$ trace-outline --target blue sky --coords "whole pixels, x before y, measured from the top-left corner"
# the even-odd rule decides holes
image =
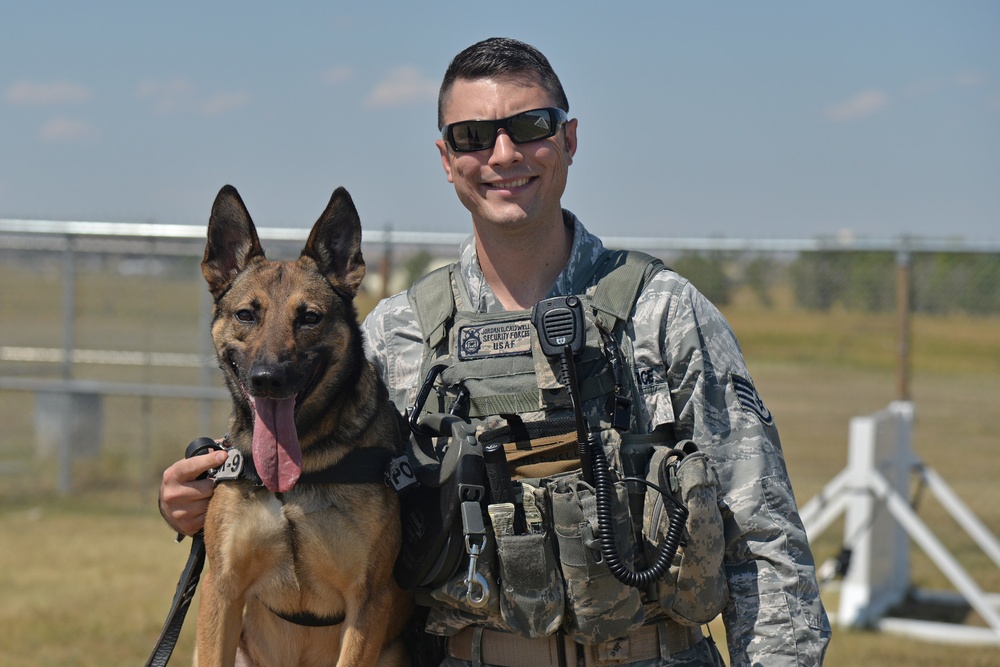
[[[259,226],[310,226],[338,184],[350,189],[366,226],[402,230],[461,232],[471,225],[444,176],[436,150],[435,97],[440,78],[452,55],[481,38],[503,34],[532,43],[546,53],[563,82],[579,127],[579,146],[563,203],[599,235],[815,238],[848,230],[865,237],[915,236],[1000,239],[1000,3],[991,1],[689,2],[353,2],[62,2],[5,2],[0,10],[0,218],[22,218],[204,224],[217,189],[229,182],[239,189]]]

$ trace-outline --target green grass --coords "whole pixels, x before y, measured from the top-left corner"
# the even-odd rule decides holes
[[[189,545],[177,545],[154,509],[159,474],[195,435],[223,433],[229,406],[216,402],[205,425],[195,401],[114,397],[104,399],[100,457],[74,462],[74,494],[57,497],[52,462],[35,458],[33,433],[34,397],[5,391],[0,396],[0,464],[11,464],[0,488],[0,666],[76,665],[90,667],[142,664],[159,632]],[[779,298],[772,310],[763,310],[748,298],[737,298],[725,311],[739,337],[754,379],[778,423],[796,498],[803,504],[845,466],[849,418],[880,410],[897,397],[894,316],[848,312],[812,313],[798,311]],[[911,394],[916,406],[914,447],[995,534],[1000,534],[1000,465],[995,417],[1000,400],[1000,318],[918,316],[913,322]],[[154,349],[172,352],[198,352],[201,339],[199,308],[203,290],[200,280],[125,279],[108,273],[84,273],[79,286],[78,346],[100,349]],[[61,283],[56,272],[38,274],[0,266],[0,345],[59,346]],[[939,645],[891,635],[836,628],[826,665],[996,665],[1000,649]],[[918,508],[921,516],[985,590],[1000,592],[1000,572],[956,525],[928,492]],[[182,383],[197,381],[197,371],[141,368],[80,366],[76,376],[113,380]],[[949,582],[917,548],[913,551],[913,583],[924,588],[951,589]],[[843,529],[835,524],[813,544],[818,562],[838,553]],[[190,663],[195,613],[193,606],[173,662],[178,665]],[[0,362],[0,375],[55,375],[53,368]],[[364,312],[374,301],[365,297],[359,308]],[[712,630],[720,640],[723,629],[715,623]],[[824,595],[833,610],[837,599]]]

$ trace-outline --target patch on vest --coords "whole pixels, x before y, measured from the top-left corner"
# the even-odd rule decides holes
[[[460,326],[458,333],[458,356],[460,360],[466,360],[531,353],[531,325],[529,320]]]
[[[659,377],[656,371],[650,367],[638,367],[636,370],[636,382],[641,389],[649,389],[654,387],[660,383]]]
[[[730,376],[734,391],[741,406],[746,410],[756,415],[765,425],[773,425],[773,416],[764,404],[751,380],[735,374],[730,374]]]

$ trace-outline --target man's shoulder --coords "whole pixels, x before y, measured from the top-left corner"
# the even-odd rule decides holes
[[[685,321],[697,322],[699,326],[716,325],[728,329],[728,323],[718,307],[713,303],[687,278],[665,265],[649,279],[636,300],[635,318],[664,318],[675,326]]]
[[[378,330],[383,332],[390,331],[404,323],[412,322],[414,318],[413,311],[406,292],[404,291],[380,300],[367,315],[364,320],[364,328],[369,331]]]
[[[406,290],[387,297],[381,298],[371,312],[384,314],[389,313],[398,312],[402,310],[409,310],[410,306]]]
[[[658,300],[678,298],[697,291],[693,284],[686,278],[664,263],[652,268],[640,294],[640,299],[647,300],[653,299]]]

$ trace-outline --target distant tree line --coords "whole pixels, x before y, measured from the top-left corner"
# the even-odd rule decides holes
[[[800,253],[790,264],[766,255],[744,256],[732,253],[684,253],[666,263],[687,278],[707,297],[720,307],[729,304],[734,290],[744,286],[752,290],[762,305],[769,308],[773,304],[772,288],[782,282],[788,280],[797,306],[804,309],[826,311],[836,306],[868,312],[887,312],[896,309],[897,258],[893,252],[842,252],[821,251]],[[956,312],[975,314],[1000,314],[1000,254],[974,253],[911,253],[910,258],[910,307],[913,312],[942,314]]]

